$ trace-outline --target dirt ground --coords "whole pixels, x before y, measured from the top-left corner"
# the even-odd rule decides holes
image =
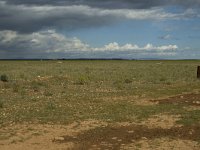
[[[26,123],[20,124],[10,124],[10,126],[2,127],[0,129],[0,149],[5,150],[33,150],[37,149],[46,150],[89,150],[87,149],[95,150],[104,149],[118,150],[122,149],[129,150],[135,149],[160,150],[160,149],[167,150],[171,149],[176,150],[200,150],[200,125],[186,126],[176,124],[176,122],[182,117],[177,115],[162,114],[158,114],[151,117],[146,120],[139,123],[130,122],[112,123],[103,122],[95,120],[88,120],[80,122],[75,122],[71,124],[67,125],[52,125],[30,124]],[[188,94],[186,95],[181,95],[164,99],[158,100],[150,100],[150,104],[155,103],[155,105],[160,104],[167,103],[171,103],[175,105],[182,104],[186,104],[191,107],[200,108],[200,94]]]
[[[184,95],[180,95],[172,97],[171,97],[164,99],[155,100],[151,100],[151,102],[156,102],[160,104],[170,104],[168,103],[176,105],[182,104],[186,104],[188,106],[200,106],[200,94],[186,94]]]

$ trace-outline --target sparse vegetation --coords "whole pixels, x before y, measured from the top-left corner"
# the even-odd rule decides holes
[[[151,108],[144,106],[140,107],[135,105],[135,101],[139,101],[142,99],[153,99],[190,92],[198,92],[200,81],[196,79],[196,67],[199,63],[199,61],[162,61],[158,66],[158,61],[64,61],[58,66],[57,61],[19,61],[13,62],[5,61],[1,61],[0,66],[2,65],[8,69],[3,70],[7,75],[3,77],[5,81],[8,80],[7,76],[8,76],[16,80],[3,84],[0,87],[1,92],[0,96],[4,99],[6,99],[5,104],[10,106],[10,110],[1,110],[1,114],[6,112],[7,115],[3,118],[4,123],[11,121],[31,120],[36,118],[40,121],[61,122],[66,123],[70,121],[79,120],[90,118],[94,119],[131,121],[138,117],[141,119],[156,113],[163,111],[170,111],[174,109],[174,107],[171,109],[165,106],[151,106]],[[55,109],[51,114],[46,113],[46,119],[43,120],[45,109]],[[15,67],[11,64],[15,63]],[[12,111],[14,107],[16,111]]]
[[[11,123],[19,123],[24,122],[33,123],[67,124],[75,122],[79,122],[90,119],[103,121],[108,123],[125,122],[132,122],[139,123],[153,116],[161,114],[177,115],[182,117],[175,123],[187,126],[200,126],[199,117],[200,113],[198,95],[195,100],[191,99],[191,102],[184,102],[190,100],[189,98],[185,99],[179,97],[182,101],[174,103],[168,99],[162,103],[152,102],[154,104],[145,104],[146,101],[160,99],[176,95],[183,95],[187,93],[200,93],[199,85],[200,81],[196,77],[196,67],[200,61],[162,61],[160,64],[160,61],[116,61],[64,61],[59,64],[55,61],[1,61],[0,64],[1,71],[6,73],[6,79],[9,75],[9,82],[0,82],[0,125],[5,126]],[[194,103],[195,101],[195,110],[185,109]]]

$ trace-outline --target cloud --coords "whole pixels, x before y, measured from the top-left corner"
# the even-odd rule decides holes
[[[161,6],[167,6],[174,5],[186,7],[199,7],[200,5],[200,1],[198,0],[152,0],[154,1],[146,0],[41,0],[36,0],[32,1],[28,0],[7,0],[5,1],[11,4],[16,4],[35,5],[39,5],[37,6],[46,5],[52,5],[56,6],[71,5],[87,5],[92,7],[101,8],[107,8],[112,9],[125,8],[144,9]]]
[[[159,39],[167,40],[172,38],[172,36],[168,34],[167,35],[161,36],[160,35]]]
[[[54,30],[47,30],[36,32],[29,34],[22,34],[15,31],[5,30],[0,32],[0,43],[1,51],[0,49],[1,58],[9,58],[7,57],[18,58],[22,57],[29,58],[36,58],[40,57],[44,58],[49,57],[53,57],[57,56],[58,58],[65,57],[69,58],[72,57],[68,54],[75,54],[80,57],[81,57],[87,54],[87,57],[92,57],[92,53],[98,54],[102,53],[103,55],[108,53],[113,54],[116,52],[116,54],[124,54],[122,53],[129,54],[151,54],[151,53],[159,55],[163,54],[164,55],[171,54],[175,54],[175,52],[179,47],[175,45],[153,46],[152,44],[148,44],[143,47],[139,47],[138,45],[132,44],[119,45],[117,42],[109,43],[102,47],[93,47],[77,38],[66,37],[62,34],[58,33]]]
[[[3,49],[9,52],[14,51],[12,52],[21,53],[25,53],[29,52],[38,53],[43,52],[47,53],[52,52],[61,52],[81,50],[83,51],[88,49],[88,45],[83,43],[79,39],[75,38],[67,38],[61,34],[55,32],[55,30],[50,30],[35,32],[31,34],[20,34],[14,31],[6,30],[0,32],[0,45],[1,49]]]
[[[138,45],[126,44],[121,46],[116,42],[112,42],[114,43],[110,43],[104,46],[105,47],[98,48],[94,48],[94,50],[101,51],[106,51],[104,50],[113,51],[117,51],[132,50],[137,50],[142,51],[140,50],[147,51],[152,51],[150,50],[157,51],[161,51],[176,50],[178,49],[178,46],[176,45],[159,46],[156,46],[158,47],[151,45],[153,44],[148,44],[143,47],[139,47]]]
[[[167,12],[162,8],[157,8],[143,9],[139,9],[121,8],[113,9],[94,7],[86,5],[80,5],[82,1],[77,1],[76,5],[44,5],[40,6],[32,5],[23,5],[24,1],[14,1],[19,5],[10,4],[0,0],[0,15],[1,19],[0,24],[0,30],[10,30],[22,32],[26,33],[30,33],[36,31],[47,29],[47,28],[52,29],[59,29],[72,30],[76,29],[103,26],[117,22],[125,20],[151,20],[158,21],[156,20],[179,19],[192,18],[196,17],[200,17],[197,11],[193,9],[187,9],[181,13],[173,13]],[[45,1],[51,4],[52,1]],[[87,4],[86,2],[82,4]]]
[[[196,7],[196,8],[200,7],[200,1],[198,0],[170,0],[169,3],[169,4],[174,5],[178,5],[186,7]]]
[[[119,46],[119,44],[115,42],[111,43],[110,43],[101,48],[96,48],[96,50],[112,50],[110,51],[115,50],[137,50],[140,48],[136,45],[128,44],[122,45],[124,46]]]
[[[141,8],[141,9],[153,7],[163,5],[164,3],[159,0],[155,0],[150,2],[149,0],[100,0],[102,1],[96,0],[41,0],[28,1],[26,0],[3,0],[10,4],[14,4],[21,5],[19,4],[28,5],[33,5],[38,6],[45,5],[62,6],[81,5],[85,5],[97,8],[107,8],[111,9],[126,8],[134,8],[138,9]]]

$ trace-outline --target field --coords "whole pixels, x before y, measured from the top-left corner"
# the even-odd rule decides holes
[[[102,149],[169,149],[200,149],[200,80],[196,78],[197,66],[200,65],[200,61],[189,60],[181,61],[142,61],[108,60],[74,60],[59,61],[53,60],[51,61],[0,61],[0,75],[6,77],[6,81],[0,81],[0,149],[10,150],[35,149]]]

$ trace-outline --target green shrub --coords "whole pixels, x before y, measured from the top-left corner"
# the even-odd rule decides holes
[[[84,85],[88,83],[89,81],[88,77],[86,76],[81,76],[77,79],[79,80],[75,83],[79,85]]]
[[[130,79],[126,79],[123,81],[127,84],[132,83],[132,80]]]
[[[52,110],[56,109],[56,107],[55,102],[54,104],[51,100],[50,102],[48,102],[46,107],[48,110]]]
[[[6,82],[8,82],[8,76],[4,74],[0,76],[1,81]]]
[[[165,77],[161,77],[160,80],[162,82],[166,81],[167,79]]]
[[[45,90],[44,95],[47,96],[53,96],[53,93],[49,92],[51,91]]]

